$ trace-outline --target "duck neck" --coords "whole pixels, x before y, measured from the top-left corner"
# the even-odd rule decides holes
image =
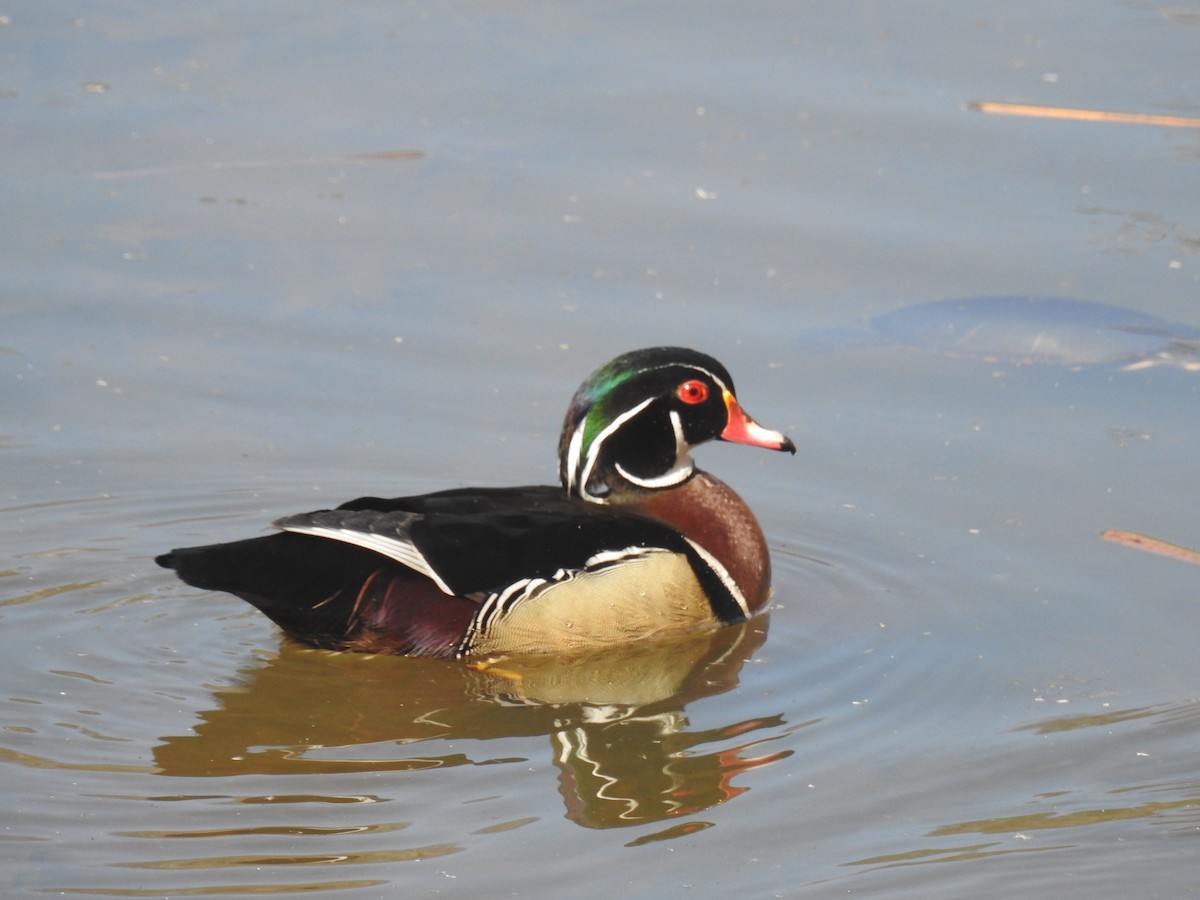
[[[752,612],[762,609],[770,594],[770,559],[762,529],[748,506],[732,488],[710,474],[697,469],[690,478],[675,486],[655,490],[622,492],[610,501],[615,505],[628,505],[640,513],[668,524],[699,545],[722,564],[742,592]]]

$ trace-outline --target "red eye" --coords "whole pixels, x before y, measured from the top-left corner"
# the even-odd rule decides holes
[[[693,405],[702,403],[708,398],[709,390],[707,384],[700,380],[690,380],[681,384],[676,390],[677,397],[685,403]]]

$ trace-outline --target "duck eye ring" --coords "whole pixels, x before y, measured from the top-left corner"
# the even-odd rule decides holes
[[[706,383],[697,379],[693,379],[680,384],[675,392],[677,397],[683,402],[690,405],[697,405],[706,401],[709,395],[709,389]]]

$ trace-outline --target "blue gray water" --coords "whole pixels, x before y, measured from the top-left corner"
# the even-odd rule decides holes
[[[802,336],[938,298],[1022,294],[1080,297],[1200,326],[1200,226],[1195,207],[1200,130],[991,116],[968,107],[975,100],[1200,116],[1199,19],[1187,8],[1077,3],[563,5],[215,3],[182,8],[134,2],[18,5],[0,19],[0,176],[9,211],[0,230],[1,457],[6,559],[0,562],[0,628],[7,686],[0,699],[3,895],[161,896],[312,892],[335,897],[717,893],[739,896],[1182,896],[1193,892],[1200,837],[1199,568],[1099,540],[1112,527],[1196,546],[1200,376],[1173,368],[1064,370],[858,344],[809,353]],[[617,352],[662,342],[696,346],[727,363],[749,412],[797,440],[796,458],[726,446],[703,448],[700,463],[735,485],[758,512],[774,549],[776,592],[769,617],[703,641],[496,679],[444,662],[333,655],[296,648],[240,600],[188,590],[151,562],[164,548],[259,534],[272,518],[366,494],[403,494],[463,484],[551,482],[561,413],[582,376]]]

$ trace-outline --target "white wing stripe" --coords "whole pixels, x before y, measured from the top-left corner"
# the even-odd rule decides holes
[[[317,525],[287,525],[281,526],[284,531],[336,540],[370,550],[395,561],[429,578],[445,593],[453,597],[454,593],[412,542],[382,535],[351,530]]]

